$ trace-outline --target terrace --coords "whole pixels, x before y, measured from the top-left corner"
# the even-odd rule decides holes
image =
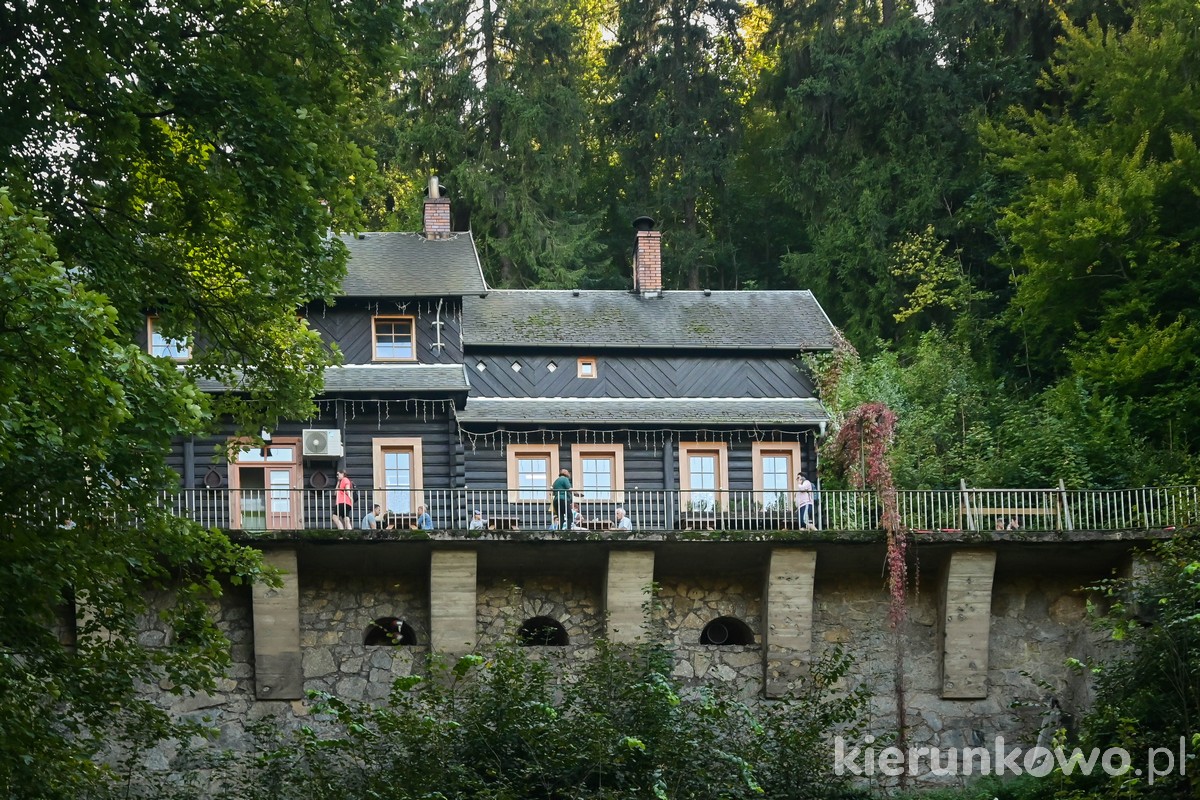
[[[1164,530],[1200,524],[1200,492],[1195,486],[1127,489],[981,489],[963,487],[957,490],[898,490],[897,504],[902,525],[913,532],[961,532],[1022,531],[1039,532]],[[575,530],[610,531],[617,507],[624,508],[636,532],[697,531],[779,531],[799,528],[797,511],[789,494],[743,491],[692,491],[631,489],[606,498],[578,498],[582,523]],[[481,510],[485,528],[494,531],[544,531],[552,528],[554,506],[544,492],[535,497],[520,489],[421,489],[354,489],[352,527],[358,529],[363,515],[376,503],[384,509],[384,527],[400,530],[416,528],[416,507],[425,506],[437,531],[467,530],[474,510]],[[187,489],[167,499],[176,514],[210,527],[243,532],[333,530],[334,491],[330,489]],[[872,491],[832,490],[814,492],[816,527],[824,531],[879,531],[882,509],[879,497]]]

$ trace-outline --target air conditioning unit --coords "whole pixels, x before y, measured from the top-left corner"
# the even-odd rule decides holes
[[[340,431],[335,429],[328,430],[322,429],[305,429],[303,433],[303,455],[307,457],[340,457],[344,454]]]

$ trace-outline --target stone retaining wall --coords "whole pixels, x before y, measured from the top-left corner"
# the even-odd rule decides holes
[[[902,676],[909,744],[945,747],[989,745],[998,733],[1011,743],[1033,743],[1052,695],[1068,713],[1081,713],[1091,698],[1087,677],[1065,667],[1067,657],[1084,658],[1104,651],[1104,637],[1088,628],[1079,576],[998,575],[992,595],[987,699],[950,701],[941,697],[937,590],[925,587],[909,599],[908,618],[897,633],[888,627],[888,600],[881,576],[862,571],[818,571],[814,600],[813,654],[840,645],[854,657],[856,664],[841,689],[864,685],[872,691],[870,730],[878,736],[891,734],[897,727],[895,675]],[[381,701],[396,678],[428,670],[428,585],[417,581],[364,576],[339,576],[300,581],[300,632],[304,689],[332,693],[350,700]],[[738,697],[752,705],[762,701],[762,587],[752,576],[665,577],[660,580],[650,628],[662,632],[677,654],[673,675],[692,687],[712,682],[735,686]],[[592,574],[575,577],[538,576],[518,581],[482,577],[478,586],[478,627],[482,643],[495,642],[530,617],[547,616],[564,624],[572,645],[564,650],[546,647],[567,666],[589,660],[604,629],[601,580]],[[255,699],[253,636],[248,589],[233,588],[216,611],[217,621],[230,638],[233,664],[215,692],[179,699],[163,692],[163,702],[180,715],[207,719],[220,733],[216,745],[238,749],[251,746],[244,723],[270,714],[295,724],[309,713],[306,701],[260,701]],[[756,644],[749,646],[700,646],[702,627],[722,615],[740,619],[754,631]],[[416,647],[365,646],[362,639],[373,619],[396,616],[411,625],[418,637]],[[141,639],[149,646],[167,641],[170,633],[151,619]],[[150,756],[154,767],[169,770],[175,750],[165,746]],[[897,643],[904,655],[897,661]]]

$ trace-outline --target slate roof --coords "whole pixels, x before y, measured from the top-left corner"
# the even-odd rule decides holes
[[[665,291],[661,297],[647,298],[625,291],[494,290],[485,297],[464,297],[464,343],[468,346],[528,346],[599,350],[605,348],[687,348],[702,349],[827,350],[833,347],[833,325],[810,291]]]
[[[417,392],[444,393],[467,392],[469,388],[464,367],[460,364],[389,364],[385,365],[353,365],[326,368],[325,373],[325,393],[384,392]],[[213,380],[203,379],[198,381],[199,389],[210,392],[220,392],[229,390],[225,385]]]
[[[722,398],[658,399],[579,398],[548,398],[524,399],[471,397],[457,416],[462,423],[615,423],[631,425],[692,424],[719,425],[820,425],[829,419],[820,401],[814,398],[773,399]]]
[[[344,294],[349,297],[404,297],[477,295],[488,291],[472,235],[468,232],[455,233],[444,239],[429,239],[419,233],[370,232],[342,236],[341,240],[349,250],[346,278],[343,283]]]

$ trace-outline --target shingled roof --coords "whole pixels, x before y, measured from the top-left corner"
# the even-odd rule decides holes
[[[342,236],[341,239],[350,251],[343,291],[347,297],[404,297],[477,295],[488,291],[472,236],[469,232],[454,233],[444,238],[428,238],[418,233],[373,232]]]
[[[466,393],[469,388],[464,367],[460,364],[388,364],[384,365],[352,365],[327,368],[324,373],[325,393],[388,392],[421,393]],[[210,379],[201,379],[196,382],[203,391],[214,392],[228,391],[228,387],[221,383]]]
[[[833,325],[810,291],[667,291],[660,297],[647,298],[623,291],[494,290],[485,297],[464,297],[464,343],[469,346],[532,346],[598,350],[606,348],[641,348],[752,349],[798,351],[833,349]]]
[[[723,398],[657,399],[575,398],[487,398],[471,397],[457,416],[461,423],[562,423],[648,425],[677,424],[734,425],[743,427],[757,425],[817,425],[829,420],[821,401],[813,398],[772,399]]]

